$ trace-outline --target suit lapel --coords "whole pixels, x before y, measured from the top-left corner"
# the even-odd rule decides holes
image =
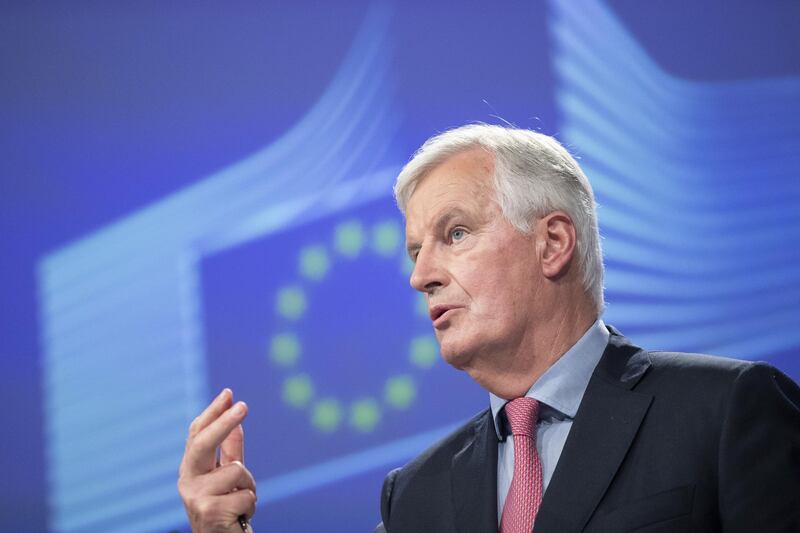
[[[453,505],[457,532],[462,533],[485,533],[489,531],[497,531],[497,439],[492,420],[491,411],[487,410],[486,415],[477,419],[473,427],[473,435],[462,449],[452,459],[452,483]]]
[[[631,390],[649,367],[649,358],[643,350],[631,344],[614,329],[610,328],[612,333],[607,347],[590,380],[554,473],[546,491],[535,524],[534,533],[582,531],[610,484],[625,456],[652,401],[652,396],[635,392]]]

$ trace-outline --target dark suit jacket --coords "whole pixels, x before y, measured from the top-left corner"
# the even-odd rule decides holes
[[[592,376],[540,508],[534,533],[607,532],[800,532],[800,388],[786,376],[768,365],[700,355],[643,351],[612,328],[608,346]],[[497,531],[496,465],[498,441],[488,409],[404,467],[390,473],[385,480],[381,501],[382,522],[375,532],[402,533],[484,533]]]

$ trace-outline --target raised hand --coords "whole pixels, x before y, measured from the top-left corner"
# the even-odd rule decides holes
[[[247,405],[241,401],[234,404],[232,391],[226,387],[190,425],[186,447],[179,471],[178,488],[194,533],[241,533],[242,529],[238,518],[243,515],[248,519],[255,513],[256,489],[254,478],[244,466],[243,431],[241,424],[247,413]],[[219,461],[217,461],[217,449],[219,449]]]

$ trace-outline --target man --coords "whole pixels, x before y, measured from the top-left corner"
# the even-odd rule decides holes
[[[382,493],[380,530],[392,533],[639,531],[800,531],[800,390],[790,379],[767,365],[696,355],[646,352],[603,323],[602,263],[592,187],[572,157],[552,138],[529,131],[475,124],[452,130],[427,141],[399,175],[394,193],[406,218],[408,251],[415,264],[410,284],[425,294],[443,358],[490,392],[490,408],[386,478]],[[192,424],[179,486],[193,526],[205,531],[236,531],[236,517],[253,513],[255,487],[242,461],[240,422],[245,413],[234,414],[227,390]],[[215,446],[221,446],[221,467],[214,468]],[[204,529],[215,521],[223,527]]]

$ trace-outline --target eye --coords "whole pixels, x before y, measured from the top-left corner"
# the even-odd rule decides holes
[[[450,237],[453,242],[456,242],[461,240],[466,237],[467,234],[465,229],[461,228],[454,228],[450,233]]]

